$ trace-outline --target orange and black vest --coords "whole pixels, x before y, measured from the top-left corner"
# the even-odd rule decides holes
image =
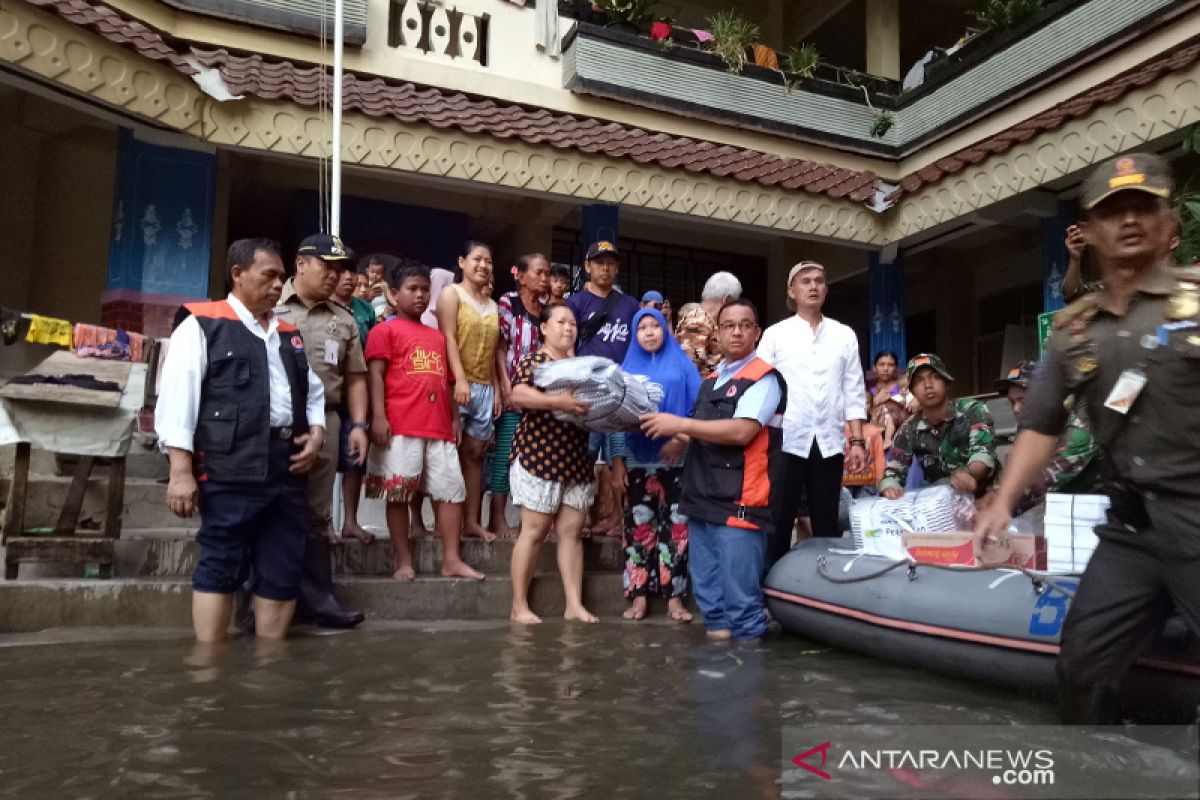
[[[713,444],[692,438],[686,454],[679,512],[689,517],[711,523],[750,530],[769,530],[771,526],[769,502],[771,488],[768,466],[781,452],[782,433],[779,427],[764,426],[746,447]],[[692,417],[700,421],[733,419],[738,403],[749,388],[772,373],[780,383],[781,399],[775,414],[782,414],[786,405],[787,390],[782,377],[765,361],[755,357],[723,384],[716,388],[717,374],[711,375],[702,383]]]
[[[201,479],[225,482],[264,482],[268,476],[268,455],[270,428],[270,382],[267,352],[263,341],[248,330],[227,301],[186,304],[176,320],[176,325],[189,314],[196,318],[206,339],[208,362],[202,387],[194,443],[195,467]],[[295,327],[280,320],[278,324],[281,357],[290,387],[293,420],[291,426],[299,434],[307,432],[308,365],[303,340]]]

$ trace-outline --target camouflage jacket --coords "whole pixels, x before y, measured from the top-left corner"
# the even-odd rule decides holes
[[[697,307],[681,315],[676,326],[675,336],[683,350],[696,366],[702,376],[708,376],[722,359],[717,342],[717,324],[710,314],[702,307]]]
[[[1012,515],[1019,516],[1043,502],[1048,492],[1087,492],[1095,487],[1074,485],[1076,480],[1097,454],[1097,446],[1089,429],[1082,419],[1072,410],[1068,418],[1067,427],[1058,440],[1054,456],[1018,501]]]
[[[920,412],[909,419],[896,432],[879,488],[905,487],[914,459],[921,466],[925,486],[947,480],[954,471],[967,467],[970,462],[981,462],[989,468],[988,479],[980,483],[987,484],[995,473],[997,463],[995,445],[994,422],[985,404],[971,398],[962,398],[953,403],[950,416],[939,426],[931,425]]]

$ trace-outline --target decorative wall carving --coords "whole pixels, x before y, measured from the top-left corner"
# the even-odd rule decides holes
[[[348,163],[601,202],[611,202],[757,228],[875,246],[904,239],[1017,194],[1049,183],[1118,153],[1200,121],[1200,67],[1171,74],[1053,132],[1046,133],[912,195],[882,216],[858,204],[821,196],[581,153],[355,114],[345,117],[343,154]],[[289,103],[258,100],[219,103],[204,95],[187,76],[23,3],[0,5],[0,59],[70,90],[91,96],[129,113],[216,144],[309,157],[329,154],[329,128],[315,110]]]
[[[1021,193],[1049,184],[1121,153],[1136,150],[1200,120],[1200,62],[1189,69],[1167,75],[1053,131],[1038,136],[927,187],[902,201],[887,214],[885,241],[898,241]]]

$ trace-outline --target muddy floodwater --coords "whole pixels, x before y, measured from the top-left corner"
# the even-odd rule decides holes
[[[785,635],[751,646],[709,643],[698,626],[607,621],[593,627],[555,622],[521,630],[505,624],[370,625],[349,634],[299,636],[276,650],[247,639],[235,639],[220,653],[195,652],[186,632],[72,632],[0,637],[0,697],[0,797],[143,798],[736,798],[796,796],[781,785],[781,727],[806,724],[1053,723],[1052,704],[859,657]]]

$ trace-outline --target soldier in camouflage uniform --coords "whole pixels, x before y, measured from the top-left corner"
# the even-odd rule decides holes
[[[953,380],[939,356],[922,353],[910,360],[907,369],[910,390],[920,405],[918,412],[905,422],[896,433],[879,488],[881,494],[888,499],[897,499],[903,495],[909,471],[915,459],[920,465],[925,485],[948,482],[957,490],[979,495],[987,489],[996,471],[994,421],[983,402],[968,398],[950,402],[946,388]]]
[[[711,315],[699,304],[688,304],[681,311],[675,332],[676,338],[684,351],[696,366],[703,377],[711,374],[721,359],[716,339],[717,327]]]
[[[1040,475],[1026,491],[1013,509],[1013,515],[1018,516],[1043,503],[1048,492],[1087,493],[1097,488],[1097,482],[1086,469],[1091,464],[1096,453],[1096,445],[1093,436],[1077,410],[1073,408],[1068,415],[1066,428],[1058,440],[1054,456],[1047,464]],[[1000,394],[1008,399],[1017,418],[1021,414],[1029,382],[1037,366],[1036,362],[1026,361],[1014,368],[997,385]]]

